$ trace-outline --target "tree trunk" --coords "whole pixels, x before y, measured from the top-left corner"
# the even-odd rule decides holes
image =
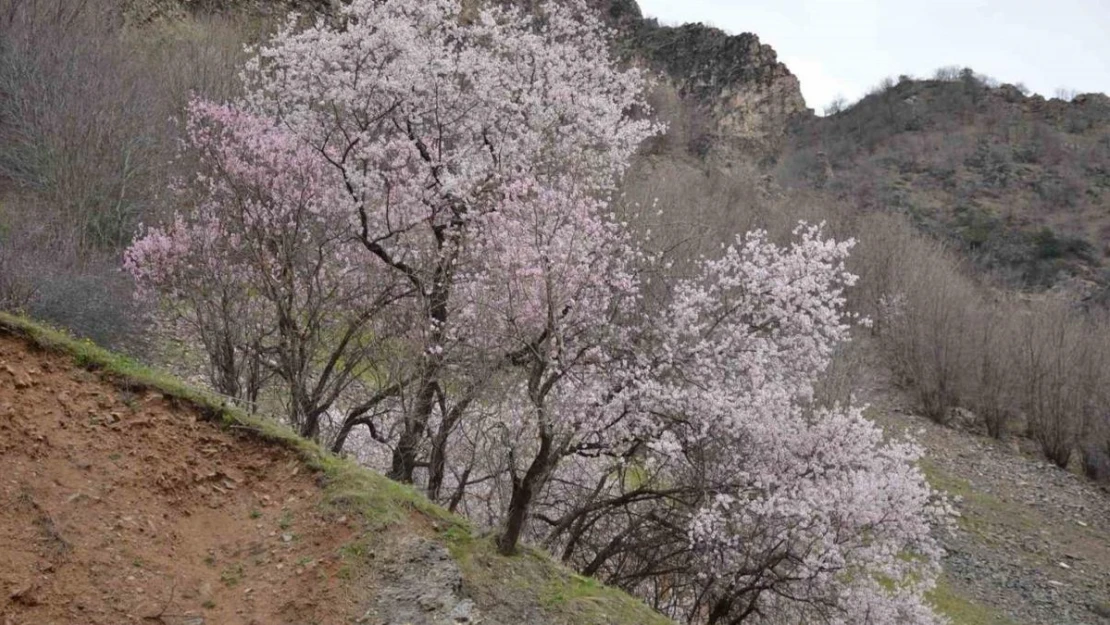
[[[554,467],[557,457],[553,452],[551,436],[543,432],[539,449],[523,478],[519,479],[514,475],[510,502],[504,529],[497,541],[498,551],[503,555],[512,555],[526,526],[531,505],[537,493],[541,490]]]
[[[418,446],[434,407],[434,400],[438,367],[433,364],[428,364],[425,371],[413,410],[405,418],[404,428],[393,451],[391,467],[388,477],[396,481],[409,484],[413,483],[413,475],[416,467]]]
[[[471,472],[471,467],[468,466],[463,472],[456,487],[455,491],[448,504],[448,510],[453,513],[456,512],[465,494],[468,479]]]
[[[473,398],[468,396],[460,401],[449,411],[443,417],[441,425],[433,438],[429,459],[428,480],[426,491],[427,497],[433,501],[438,501],[440,491],[445,475],[446,464],[447,444],[452,431],[465,413]]]
[[[498,551],[503,555],[511,555],[515,553],[517,545],[525,527],[530,506],[535,494],[535,480],[530,480],[526,474],[524,480],[514,480],[511,499],[504,529],[497,541]]]
[[[348,419],[344,421],[331,446],[332,453],[339,454],[342,452],[349,434],[353,429],[355,425],[359,423],[357,420],[352,419]]]
[[[391,470],[388,477],[397,481],[411,484],[417,461],[417,449],[435,405],[436,392],[439,387],[439,376],[443,366],[443,356],[438,352],[429,350],[424,353],[419,380],[419,387],[413,409],[405,418],[404,428],[392,456]],[[441,261],[436,270],[433,290],[429,295],[429,318],[432,323],[432,331],[425,348],[443,349],[448,315],[450,259]]]

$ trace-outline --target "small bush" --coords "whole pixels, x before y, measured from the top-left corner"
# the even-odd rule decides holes
[[[1019,381],[1012,363],[1013,339],[1012,325],[1004,306],[984,303],[973,313],[972,330],[970,334],[971,346],[970,369],[964,379],[966,403],[982,422],[988,434],[999,440],[1009,431],[1017,406],[1014,401],[1013,392]]]
[[[1104,414],[1097,429],[1088,433],[1088,437],[1079,443],[1080,457],[1085,475],[1094,480],[1110,481],[1110,416]]]
[[[1076,441],[1081,433],[1086,412],[1092,408],[1091,398],[1099,388],[1102,359],[1093,340],[1096,328],[1065,302],[1047,301],[1031,306],[1017,317],[1016,358],[1020,383],[1016,388],[1027,420],[1027,433],[1039,443],[1045,456],[1060,467],[1067,467],[1071,459]]]
[[[972,312],[977,298],[971,284],[962,276],[954,259],[941,245],[916,234],[904,219],[882,215],[869,216],[861,226],[862,236],[852,259],[853,270],[861,276],[853,304],[857,310],[875,320],[875,327],[885,354],[901,381],[915,391],[924,414],[939,422],[946,422],[951,408],[960,405],[961,381],[971,363],[970,340],[974,333]]]
[[[49,275],[41,275],[36,294],[26,307],[31,316],[70,330],[79,336],[91,339],[98,344],[124,353],[135,353],[143,351],[146,327],[143,312],[133,298],[130,278],[119,272],[114,261],[107,259],[78,268],[62,266],[48,269]]]

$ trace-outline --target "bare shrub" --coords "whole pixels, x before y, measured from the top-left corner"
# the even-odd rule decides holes
[[[1065,87],[1058,87],[1054,92],[1054,98],[1066,102],[1072,102],[1079,93],[1077,90]]]
[[[0,308],[22,312],[114,349],[137,355],[145,350],[144,332],[147,315],[133,298],[131,280],[120,272],[118,258],[112,251],[78,250],[73,239],[37,219],[44,209],[34,196],[10,196],[3,201],[0,225]]]
[[[1108,401],[1104,390],[1108,371],[1107,348],[1110,325],[1104,317],[1087,312],[1064,300],[1022,301],[999,293],[987,298],[988,288],[970,279],[956,259],[942,245],[914,232],[908,222],[889,215],[873,215],[862,220],[860,242],[852,256],[852,268],[861,278],[850,299],[854,310],[872,317],[882,350],[894,372],[917,396],[924,414],[944,423],[954,407],[971,409],[991,436],[1003,438],[1018,415],[1025,417],[1026,434],[1037,441],[1048,460],[1066,468],[1077,446],[1083,452],[1088,474],[1101,472]]]
[[[10,241],[0,241],[0,310],[15,311],[24,311],[33,299],[36,293],[36,285],[29,279],[24,255],[24,251],[12,245]]]
[[[1085,336],[1083,340],[1087,347],[1082,379],[1086,400],[1080,415],[1081,421],[1076,442],[1081,468],[1089,478],[1097,480],[1110,480],[1110,314],[1103,309],[1085,312]]]
[[[765,229],[773,241],[787,242],[800,220],[815,224],[824,222],[835,236],[845,238],[851,236],[851,209],[818,192],[780,188],[773,179],[753,167],[738,165],[726,170],[700,161],[673,157],[640,159],[628,173],[616,208],[653,250],[662,253],[671,268],[666,274],[671,278],[687,275],[689,269],[699,258],[717,256],[724,247],[735,242],[737,236],[755,229]]]
[[[883,79],[869,90],[868,95],[881,95],[890,91],[896,84],[893,77],[888,76],[883,78]]]
[[[968,407],[982,420],[988,434],[999,440],[1007,433],[1016,408],[1013,398],[1014,390],[1020,381],[1013,363],[1013,346],[1014,332],[1010,317],[1011,307],[993,303],[981,305],[973,314],[973,321],[969,339],[971,345],[970,368],[963,380],[967,387],[964,393]]]
[[[953,82],[959,80],[961,72],[961,68],[957,66],[944,66],[946,67],[941,67],[935,70],[934,75],[934,80],[949,82]]]
[[[1027,419],[1027,433],[1038,442],[1046,458],[1062,468],[1066,468],[1072,456],[1075,443],[1082,430],[1085,412],[1093,409],[1092,396],[1098,389],[1101,355],[1091,340],[1091,324],[1065,302],[1047,301],[1036,303],[1017,315],[1016,358],[1020,379],[1019,389],[1023,410]]]
[[[842,112],[850,106],[848,100],[842,95],[838,94],[831,102],[824,107],[823,112],[825,116],[829,116],[838,114]]]
[[[0,135],[0,176],[44,199],[42,219],[59,232],[73,238],[78,248],[118,248],[130,240],[137,223],[157,208],[169,180],[178,131],[174,122],[191,92],[225,96],[232,88],[244,38],[233,27],[211,22],[188,22],[137,29],[126,26],[118,3],[101,0],[0,0]]]
[[[928,267],[908,282],[910,286],[904,291],[903,308],[892,310],[893,335],[885,337],[898,356],[899,365],[912,381],[925,415],[936,421],[945,423],[948,419],[950,410],[960,404],[960,379],[966,369],[968,357],[967,342],[971,328],[963,284],[949,280],[950,276],[943,268]]]
[[[849,341],[838,346],[828,366],[819,378],[814,389],[813,405],[819,408],[848,407],[857,405],[857,392],[861,390],[864,373],[869,365],[865,345],[858,341]]]
[[[959,406],[962,378],[967,374],[972,355],[967,346],[973,331],[974,309],[977,297],[973,285],[963,276],[956,261],[942,246],[913,232],[908,224],[898,218],[885,215],[871,215],[860,224],[860,242],[852,258],[852,268],[860,277],[859,286],[853,295],[855,310],[874,319],[877,335],[894,371],[906,385],[913,389],[925,414],[937,422],[946,422],[951,408]]]
[[[26,309],[31,316],[71,330],[75,334],[112,349],[131,354],[143,354],[147,348],[146,325],[146,312],[133,297],[133,289],[130,279],[118,271],[118,259],[106,255],[95,259],[86,259],[79,263],[67,262],[45,264],[36,268],[37,291]]]
[[[1094,415],[1085,425],[1083,436],[1078,444],[1083,471],[1090,478],[1096,480],[1110,480],[1110,413],[1104,409],[1099,413]]]
[[[0,310],[23,311],[35,296],[36,286],[31,276],[32,257],[35,251],[34,247],[28,244],[28,238],[22,228],[16,226],[6,214],[5,205],[0,203]]]

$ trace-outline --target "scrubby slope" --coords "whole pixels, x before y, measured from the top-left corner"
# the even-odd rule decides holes
[[[446,513],[408,489],[328,455],[275,426],[223,408],[208,397],[94,347],[7,316],[0,317],[0,622],[9,625],[57,623],[273,624],[280,623],[524,623],[633,625],[667,622],[635,600],[565,571],[537,552],[504,559],[463,521]]]
[[[1072,276],[1104,289],[1110,227],[1110,100],[1105,94],[1080,94],[1069,101],[1025,95],[1012,85],[995,86],[990,79],[969,72],[940,72],[942,79],[917,80],[906,77],[883,85],[856,104],[834,115],[800,120],[776,170],[785,183],[823,189],[866,210],[890,210],[907,215],[925,229],[954,243],[979,260],[983,267],[999,271],[1015,286],[1044,288]]]

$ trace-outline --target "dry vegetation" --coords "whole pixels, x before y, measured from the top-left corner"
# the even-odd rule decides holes
[[[1110,194],[1110,99],[1101,94],[1078,95],[1067,101],[1026,95],[1020,86],[1004,85],[969,70],[942,68],[932,79],[922,80],[905,76],[879,84],[867,97],[849,107],[833,106],[828,117],[811,119],[799,127],[776,172],[790,186],[819,187],[862,208],[898,212],[923,229],[951,244],[1010,285],[1022,288],[1044,288],[1072,275],[1088,283],[1091,291],[1102,291],[1106,285],[1102,270]]]
[[[855,306],[876,321],[874,329],[891,368],[908,388],[912,388],[925,415],[943,424],[956,417],[973,418],[975,425],[997,439],[1012,433],[1027,435],[1037,441],[1046,457],[1060,467],[1068,467],[1077,451],[1082,469],[1092,478],[1104,479],[1110,475],[1110,440],[1105,436],[1110,425],[1110,405],[1104,391],[1110,372],[1104,355],[1110,336],[1110,325],[1101,311],[1082,308],[1060,296],[1019,296],[984,285],[970,276],[968,265],[940,244],[923,237],[897,218],[877,214],[866,219],[855,260],[862,279]]]
[[[244,42],[264,25],[232,17],[197,16],[133,27],[117,3],[104,0],[0,0],[0,192],[0,303],[73,328],[103,343],[134,348],[133,338],[141,329],[129,297],[130,285],[118,273],[120,250],[129,242],[141,221],[153,222],[165,210],[164,201],[173,178],[183,107],[192,93],[220,97],[232,94]]]
[[[713,253],[740,232],[761,227],[780,239],[801,220],[826,221],[837,236],[857,238],[850,265],[861,278],[850,294],[851,309],[872,321],[870,333],[881,344],[886,363],[916,398],[923,413],[945,425],[954,419],[999,439],[1013,435],[1031,437],[1052,463],[1081,470],[1092,479],[1110,480],[1110,398],[1106,394],[1110,371],[1105,355],[1110,347],[1110,324],[1099,300],[1062,289],[1047,291],[1016,291],[1014,276],[1029,267],[1062,267],[1071,245],[1039,232],[1032,237],[1030,256],[1009,266],[1009,271],[984,271],[984,250],[971,251],[963,241],[930,230],[903,211],[880,210],[867,202],[862,180],[877,173],[865,167],[832,174],[840,177],[833,189],[813,178],[801,184],[781,169],[775,178],[737,165],[725,171],[690,154],[690,140],[699,132],[682,106],[671,103],[660,110],[671,121],[672,136],[658,143],[629,178],[623,204],[657,246],[674,260],[672,271],[680,273],[686,260]],[[829,397],[849,401],[850,382],[860,371],[852,351],[846,349],[830,371]],[[845,150],[864,152],[867,136],[843,138]],[[841,154],[838,167],[846,167],[857,157]],[[656,100],[669,103],[669,95],[663,90]],[[660,213],[659,207],[677,207]]]

